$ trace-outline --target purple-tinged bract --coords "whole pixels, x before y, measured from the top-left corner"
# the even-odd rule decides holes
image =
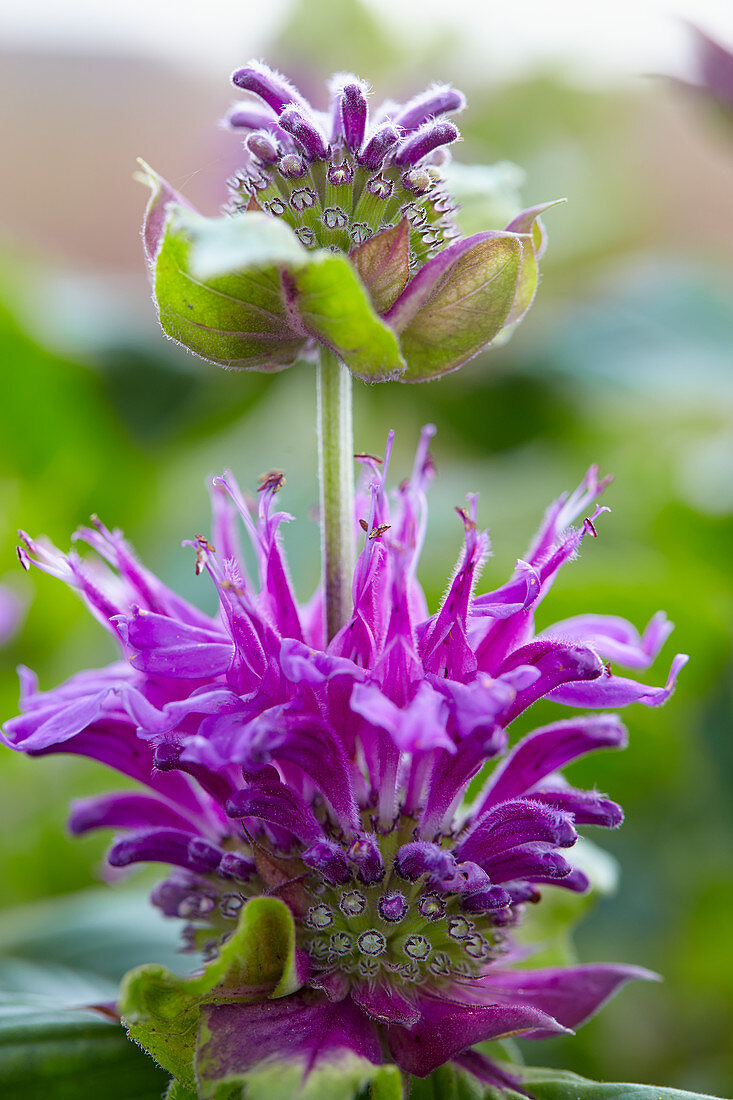
[[[103,669],[83,671],[52,691],[40,692],[31,672],[22,669],[22,714],[5,726],[6,743],[33,756],[65,751],[89,756],[138,781],[143,789],[82,800],[71,808],[74,833],[101,827],[118,830],[107,858],[115,868],[152,860],[174,868],[151,899],[165,914],[185,921],[185,943],[214,959],[252,898],[268,893],[284,900],[296,924],[296,989],[280,1000],[218,1005],[208,1016],[209,1051],[230,1058],[234,1034],[244,1065],[263,1057],[305,1057],[319,1049],[325,1027],[332,1046],[422,1077],[449,1059],[497,1088],[511,1082],[472,1046],[514,1032],[537,1038],[577,1026],[628,978],[650,976],[634,967],[607,964],[533,970],[514,968],[513,928],[547,885],[582,892],[589,883],[572,859],[579,825],[620,825],[622,810],[605,795],[572,787],[561,770],[581,754],[625,745],[625,727],[603,708],[664,702],[686,657],[676,656],[665,687],[650,687],[612,671],[610,662],[641,670],[650,664],[672,628],[659,614],[642,635],[620,617],[585,614],[535,633],[534,613],[561,568],[596,531],[602,482],[592,467],[577,490],[550,506],[534,543],[508,582],[491,591],[475,592],[489,549],[488,533],[478,528],[475,496],[459,512],[465,542],[444,600],[431,615],[416,574],[426,526],[426,489],[432,475],[428,427],[422,436],[412,476],[391,494],[386,490],[391,438],[384,461],[361,455],[364,473],[356,511],[363,543],[353,578],[353,616],[328,646],[323,643],[320,591],[303,607],[295,599],[280,539],[280,526],[291,518],[276,508],[282,475],[264,478],[255,508],[229,474],[212,482],[213,534],[193,540],[197,572],[207,572],[219,595],[219,612],[210,618],[178,596],[140,565],[120,534],[96,521],[76,535],[98,554],[92,562],[25,537],[20,560],[71,583],[119,644],[122,660]],[[539,698],[603,713],[567,716],[522,738],[507,752],[509,724]],[[257,576],[249,576],[240,553],[237,526],[241,521],[253,546]],[[482,792],[468,809],[463,803],[467,785],[489,763]]]

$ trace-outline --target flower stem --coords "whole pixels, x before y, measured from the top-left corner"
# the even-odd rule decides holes
[[[318,431],[322,559],[325,611],[326,637],[329,641],[347,621],[351,611],[352,599],[351,591],[355,554],[353,469],[352,380],[351,372],[334,354],[322,347],[317,370]]]

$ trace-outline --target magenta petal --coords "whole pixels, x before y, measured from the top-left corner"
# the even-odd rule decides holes
[[[515,577],[506,584],[492,592],[486,593],[474,598],[471,605],[471,616],[475,618],[488,617],[499,619],[505,619],[531,606],[540,594],[540,578],[536,568],[521,559],[517,559]]]
[[[123,791],[72,801],[68,827],[73,834],[78,835],[97,828],[126,828],[137,829],[149,826],[166,826],[196,832],[197,828],[173,807],[157,798],[135,792]]]
[[[399,1067],[418,1077],[424,1077],[460,1052],[480,1042],[541,1029],[554,1033],[566,1031],[565,1027],[540,1009],[530,1005],[518,1004],[463,1005],[423,995],[419,1000],[420,1021],[409,1030],[395,1025],[386,1028],[389,1050]]]
[[[627,743],[627,734],[625,728],[614,714],[578,718],[564,722],[558,722],[535,731],[521,740],[494,772],[489,782],[482,804],[476,814],[480,814],[489,806],[525,793],[547,776],[578,757],[595,750],[605,748],[623,748]]]
[[[324,1063],[337,1061],[340,1054],[356,1055],[375,1064],[382,1063],[381,1049],[375,1026],[349,998],[333,1002],[322,995],[307,993],[253,1004],[227,1004],[207,1007],[203,1011],[206,1037],[199,1050],[196,1067],[204,1080],[219,1080],[248,1072],[262,1063],[277,1061],[302,1064],[304,1077]]]
[[[666,702],[674,691],[678,674],[690,658],[685,654],[677,654],[672,663],[666,684],[660,688],[643,684],[628,678],[616,676],[612,674],[606,675],[592,683],[571,683],[563,685],[549,694],[550,699],[565,705],[598,708],[625,706],[638,702],[648,706],[659,706]]]
[[[479,982],[485,995],[497,996],[513,1005],[518,1003],[532,1006],[550,1015],[566,1028],[576,1028],[591,1016],[628,980],[659,980],[659,976],[641,967],[621,964],[591,964],[578,967],[495,971]],[[549,1037],[553,1032],[541,1028],[525,1036],[534,1039]]]
[[[575,843],[577,836],[569,815],[553,808],[533,802],[528,798],[502,802],[487,811],[471,829],[468,835],[456,848],[456,857],[461,860],[472,860],[483,866],[494,857],[520,845],[528,843],[546,843],[553,846],[568,847]]]
[[[12,747],[22,751],[32,753],[42,751],[71,740],[103,715],[104,703],[109,694],[109,688],[105,687],[100,691],[65,703],[60,699],[58,704],[51,703],[46,707],[32,710],[6,723],[3,740]]]
[[[603,658],[628,668],[645,669],[649,667],[673,629],[665,614],[661,611],[653,617],[642,637],[629,622],[617,616],[588,614],[574,617],[555,624],[543,635],[557,637],[565,641],[573,641],[590,646]]]
[[[413,1002],[404,997],[399,991],[392,986],[379,984],[372,988],[368,984],[364,983],[353,988],[351,995],[353,1000],[368,1016],[382,1023],[397,1024],[407,1027],[414,1025],[420,1018],[420,1012]]]
[[[120,620],[120,627],[123,632],[123,639],[134,653],[131,663],[139,671],[187,679],[209,679],[225,672],[231,663],[234,653],[233,645],[221,633],[191,626],[169,617],[138,610],[131,618]]]

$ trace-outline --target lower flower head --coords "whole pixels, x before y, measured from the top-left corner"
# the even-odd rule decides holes
[[[512,928],[549,885],[581,893],[589,883],[572,859],[579,828],[620,825],[622,810],[602,793],[573,788],[561,774],[572,760],[597,749],[623,747],[627,734],[615,714],[569,715],[520,739],[508,752],[508,726],[539,698],[593,710],[666,701],[685,656],[676,656],[666,686],[653,688],[611,671],[614,664],[640,669],[651,664],[672,626],[656,615],[642,635],[618,617],[584,614],[535,633],[534,612],[563,564],[574,558],[604,510],[596,501],[606,485],[592,468],[576,491],[552,504],[528,553],[505,584],[477,595],[477,581],[490,547],[487,533],[479,529],[477,497],[458,510],[465,544],[438,611],[430,615],[416,573],[426,525],[425,492],[433,473],[427,428],[422,436],[412,476],[391,494],[386,490],[391,438],[384,461],[365,455],[356,518],[365,538],[353,579],[353,616],[327,646],[323,640],[320,592],[303,608],[293,594],[279,532],[288,515],[275,509],[282,476],[263,479],[256,511],[229,474],[212,482],[213,537],[193,539],[197,572],[207,572],[219,595],[219,612],[213,619],[186,602],[140,565],[120,534],[97,522],[76,535],[98,553],[96,565],[24,536],[21,560],[69,582],[118,641],[123,661],[83,673],[45,694],[23,669],[22,714],[5,725],[6,743],[33,756],[65,751],[92,757],[139,781],[143,788],[76,802],[71,815],[72,832],[104,827],[120,830],[107,856],[115,868],[152,860],[175,868],[153,893],[154,905],[184,922],[185,945],[214,959],[233,935],[251,900],[266,895],[285,902],[294,923],[296,974],[287,1012],[304,1013],[315,1035],[327,1010],[371,1062],[387,1057],[411,1074],[424,1075],[485,1039],[522,1031],[537,1037],[577,1025],[628,977],[646,974],[621,965],[516,972]],[[238,548],[237,521],[243,521],[254,551],[258,579],[249,577]],[[496,1085],[498,1071],[471,1053],[470,1071]],[[467,786],[484,769],[484,788],[470,807],[463,806]],[[239,1006],[244,1029],[262,1024]]]

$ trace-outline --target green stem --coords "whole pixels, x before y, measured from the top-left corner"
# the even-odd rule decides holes
[[[349,369],[326,349],[322,348],[317,373],[318,429],[322,560],[327,641],[331,639],[348,620],[352,605],[352,582],[355,557],[353,467],[352,378]]]

